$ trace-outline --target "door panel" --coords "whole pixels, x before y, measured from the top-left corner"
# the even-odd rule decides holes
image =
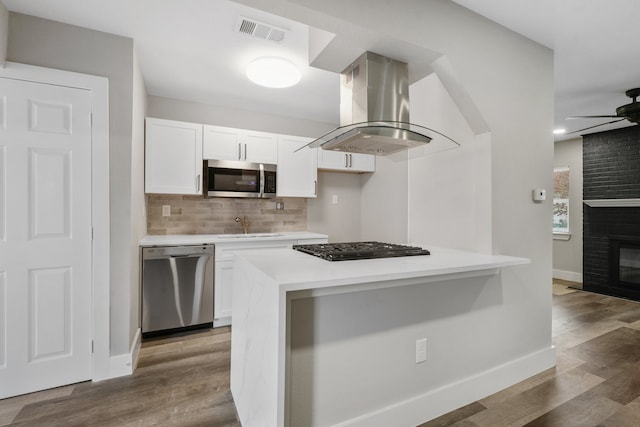
[[[33,149],[30,152],[30,186],[29,193],[31,219],[30,230],[32,239],[57,237],[62,238],[69,238],[70,218],[70,194],[71,190],[70,179],[71,154],[69,150]]]
[[[5,277],[6,275],[4,271],[0,271],[0,369],[5,368],[6,366],[6,346],[5,346],[7,334],[6,329],[7,322],[6,321],[7,305],[6,282]]]
[[[70,315],[72,311],[70,297],[71,293],[70,268],[56,268],[52,269],[30,270],[29,307],[29,361],[40,361],[59,356],[68,356],[71,351],[71,322]]]
[[[91,92],[87,90],[0,78],[0,98],[2,102],[4,126],[0,126],[0,270],[0,293],[4,296],[0,308],[0,398],[91,379],[91,290]]]
[[[50,133],[71,134],[71,104],[65,103],[46,102],[35,100],[29,100],[30,122],[30,130],[36,132]]]
[[[6,146],[0,144],[0,241],[4,241],[6,236],[6,192],[5,188],[6,178]],[[0,120],[2,119],[1,112],[0,113]],[[0,135],[1,133],[2,127],[0,127]]]

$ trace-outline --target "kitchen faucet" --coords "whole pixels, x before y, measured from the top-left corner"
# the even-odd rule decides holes
[[[235,220],[235,222],[239,222],[242,226],[244,234],[248,234],[249,228],[249,222],[247,217],[245,216],[242,220],[240,217],[236,217]]]

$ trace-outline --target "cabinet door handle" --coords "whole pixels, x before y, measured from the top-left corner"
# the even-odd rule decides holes
[[[345,168],[348,168],[349,166],[348,158],[348,154],[345,154]]]
[[[200,192],[200,188],[201,176],[199,173],[196,177],[196,193],[198,193]]]
[[[317,180],[315,180],[314,183],[314,195],[318,196],[317,195]]]
[[[245,142],[244,147],[244,160],[248,159],[247,158],[247,145]]]
[[[238,160],[241,160],[242,156],[241,158],[241,145],[242,144],[238,143]]]

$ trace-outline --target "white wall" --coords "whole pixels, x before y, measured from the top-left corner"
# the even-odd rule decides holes
[[[291,135],[309,137],[318,137],[334,128],[334,124],[257,112],[215,106],[180,100],[154,96],[148,96],[148,116],[151,117],[207,124]]]
[[[361,240],[361,231],[360,233],[362,175],[349,173],[329,172],[318,172],[318,198],[310,198],[307,202],[307,224],[308,230],[329,235],[329,242],[344,242]],[[332,200],[333,195],[337,196],[338,203],[333,205]]]
[[[9,14],[7,9],[5,5],[0,0],[0,67],[4,67],[6,59],[9,25]]]
[[[131,231],[131,157],[132,153],[133,43],[131,39],[17,13],[10,13],[7,60],[15,62],[100,76],[109,77],[109,108],[110,218],[111,235],[110,262],[111,285],[110,289],[111,307],[110,317],[111,335],[111,356],[128,353],[134,337],[130,335],[131,305]]]
[[[553,240],[553,277],[582,283],[583,255],[583,172],[582,137],[568,140],[555,142],[554,147],[554,167],[569,167],[570,172],[569,195],[569,216],[570,240]],[[549,197],[552,197],[552,192],[548,192]]]
[[[491,146],[490,135],[474,135],[453,101],[436,75],[432,74],[412,85],[410,92],[412,122],[430,127],[446,134],[462,145],[458,148],[412,158],[409,162],[409,215],[408,234],[411,242],[469,250],[491,252]]]
[[[377,156],[376,161],[376,173],[362,175],[360,231],[362,240],[367,240],[397,243],[407,243],[408,200],[409,196],[407,151],[387,156]]]
[[[147,95],[143,78],[139,65],[135,49],[133,55],[133,91],[132,124],[131,176],[131,219],[130,252],[131,271],[130,276],[130,310],[129,333],[131,337],[135,337],[140,327],[140,290],[139,286],[140,264],[138,244],[141,238],[145,236],[147,231],[146,222],[146,210],[144,188],[144,143],[145,131],[144,120],[147,108]]]

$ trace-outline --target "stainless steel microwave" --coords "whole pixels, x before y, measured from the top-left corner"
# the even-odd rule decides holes
[[[249,198],[272,198],[276,197],[276,188],[277,166],[273,164],[253,163],[238,161],[216,160],[205,160],[204,171],[204,187],[206,191],[205,197],[226,197]]]

